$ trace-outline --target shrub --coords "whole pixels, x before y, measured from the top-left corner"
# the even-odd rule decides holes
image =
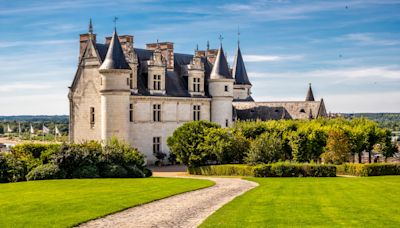
[[[371,176],[392,175],[400,175],[400,164],[396,163],[376,163],[372,164],[347,164],[339,165],[338,168],[338,174],[352,175],[359,176]]]
[[[48,164],[40,165],[32,170],[27,174],[26,178],[28,181],[33,180],[39,180],[52,179],[56,179],[65,178],[65,174],[62,170],[61,171],[57,165],[48,163],[50,164]]]
[[[100,151],[92,151],[87,147],[83,143],[82,145],[78,144],[63,144],[60,149],[58,153],[54,154],[52,157],[52,162],[59,167],[62,171],[66,173],[66,178],[76,178],[75,174],[79,173],[81,171],[75,171],[76,169],[88,166],[96,166],[98,162],[98,159]]]
[[[95,178],[100,177],[99,172],[97,166],[93,165],[87,165],[85,166],[77,167],[72,173],[72,178]]]
[[[284,158],[284,153],[282,153],[284,142],[281,137],[278,133],[274,132],[275,133],[265,133],[261,135],[251,143],[251,145],[245,161],[250,164],[267,163],[277,162],[279,160]]]
[[[243,165],[212,165],[208,166],[194,167],[188,168],[188,172],[191,174],[196,175],[206,175],[227,176],[254,176],[253,171],[253,166]]]
[[[283,163],[265,164],[254,166],[254,176],[257,177],[336,177],[336,167],[333,165],[309,164],[288,163],[287,162]]]
[[[167,143],[172,153],[176,155],[177,160],[183,164],[189,167],[194,167],[198,166],[205,165],[211,157],[209,151],[205,150],[201,145],[203,143],[205,134],[207,129],[214,128],[219,128],[219,125],[211,122],[205,121],[192,121],[184,124],[175,130],[172,136],[167,139]]]
[[[101,172],[101,176],[108,177],[144,177],[150,174],[145,167],[144,156],[134,148],[130,147],[126,142],[120,141],[116,138],[113,138],[108,141],[104,147],[99,160],[99,165]]]
[[[128,172],[125,168],[120,165],[114,164],[106,164],[108,165],[104,165],[101,170],[101,175],[102,177],[111,178],[123,178],[128,176]]]

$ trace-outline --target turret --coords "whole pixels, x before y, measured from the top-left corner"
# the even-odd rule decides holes
[[[233,86],[234,80],[231,75],[225,55],[221,43],[216,59],[215,63],[212,70],[208,83],[209,87],[209,92],[212,98],[211,103],[211,121],[219,124],[223,127],[227,127],[231,126],[232,122],[232,112],[233,90]]]
[[[238,46],[236,55],[234,61],[233,66],[232,73],[235,79],[234,88],[234,99],[240,101],[253,101],[253,99],[251,96],[251,89],[252,85],[249,80],[241,52],[240,47],[238,41]]]
[[[305,101],[315,101],[311,85],[311,83],[309,83],[309,87],[306,97]]]
[[[114,136],[127,141],[129,140],[129,115],[130,95],[131,93],[129,83],[130,75],[132,71],[125,58],[116,30],[115,29],[108,49],[106,57],[99,69],[101,76],[101,88],[100,92],[101,96],[101,136],[102,140],[107,140]]]

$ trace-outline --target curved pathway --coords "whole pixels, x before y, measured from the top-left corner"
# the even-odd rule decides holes
[[[128,209],[124,211],[106,216],[106,217],[90,221],[79,226],[80,227],[196,227],[202,223],[205,219],[218,209],[236,197],[257,186],[257,183],[237,178],[224,178],[202,177],[189,177],[192,178],[198,178],[211,180],[216,183],[214,186],[181,194]]]

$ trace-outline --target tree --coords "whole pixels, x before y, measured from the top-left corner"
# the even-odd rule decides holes
[[[257,138],[251,143],[250,149],[245,159],[246,162],[250,164],[269,163],[276,162],[284,158],[282,151],[283,150],[284,142],[281,137],[278,133],[274,132],[275,133],[265,133],[261,135]]]
[[[220,128],[220,126],[214,123],[206,121],[192,121],[184,124],[175,130],[172,136],[167,139],[167,143],[172,153],[176,155],[177,160],[183,164],[189,167],[193,167],[200,166],[206,164],[210,157],[210,152],[206,150],[202,146],[203,141],[204,143],[204,138],[207,133],[206,131],[211,128]]]
[[[386,163],[388,157],[392,157],[396,152],[396,148],[397,149],[395,144],[391,142],[391,131],[387,129],[378,129],[377,134],[379,141],[378,143],[374,145],[374,151],[375,151],[382,154],[384,157]]]
[[[232,133],[229,129],[225,128],[209,128],[206,132],[202,146],[203,149],[209,152],[212,157],[215,157],[216,161],[221,164],[234,163],[239,163],[243,162],[244,155],[247,153],[250,143],[240,132],[236,133]]]
[[[348,136],[346,135],[344,131],[339,129],[334,129],[336,130],[331,130],[328,134],[327,144],[325,148],[325,152],[321,155],[322,160],[326,163],[341,164],[348,161],[351,154],[351,147]]]

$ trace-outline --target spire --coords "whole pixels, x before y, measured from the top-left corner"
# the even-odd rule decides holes
[[[104,61],[100,67],[99,69],[130,69],[130,68],[127,62],[126,62],[124,54],[118,37],[116,29],[114,29],[113,35],[108,49],[107,54]]]
[[[92,20],[90,17],[89,30],[89,34],[93,34],[93,28],[92,24]]]
[[[311,83],[309,83],[309,87],[306,98],[306,101],[315,101],[311,85]]]
[[[212,71],[210,77],[212,79],[224,79],[222,78],[228,79],[232,79],[226,58],[222,47],[222,42],[219,48],[215,63],[212,69]]]
[[[244,62],[242,56],[239,44],[238,42],[238,46],[236,55],[234,60],[233,67],[232,75],[234,76],[235,80],[235,84],[250,85],[252,85],[251,84],[247,75],[247,73]]]

